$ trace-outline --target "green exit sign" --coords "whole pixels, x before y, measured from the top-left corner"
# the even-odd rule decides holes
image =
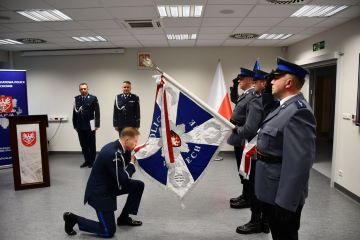
[[[314,43],[313,46],[313,51],[317,51],[325,48],[325,41],[319,41],[321,42]]]

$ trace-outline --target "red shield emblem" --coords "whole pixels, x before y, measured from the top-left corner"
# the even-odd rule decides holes
[[[10,113],[12,110],[12,97],[10,96],[0,96],[0,113]]]
[[[30,131],[32,132],[21,132],[21,138],[23,145],[28,146],[26,147],[30,147],[33,146],[36,142],[36,132],[34,131]]]
[[[172,130],[170,132],[172,144],[173,147],[180,147],[181,145],[181,139],[179,135]]]

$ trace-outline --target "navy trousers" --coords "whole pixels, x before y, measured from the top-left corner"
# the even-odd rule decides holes
[[[79,217],[77,222],[80,230],[83,231],[96,234],[97,236],[106,238],[110,238],[114,235],[116,231],[116,227],[114,211],[106,211],[95,209],[99,221],[94,221],[83,217]],[[144,188],[144,183],[139,180],[135,180],[131,179],[129,184],[116,194],[119,195],[128,194],[127,200],[123,209],[121,215],[125,216],[129,214],[136,215],[138,211],[141,200],[142,195]]]
[[[97,131],[85,130],[77,130],[80,143],[82,149],[82,153],[84,157],[86,163],[91,164],[93,164],[95,160],[96,154],[96,141],[95,132]]]

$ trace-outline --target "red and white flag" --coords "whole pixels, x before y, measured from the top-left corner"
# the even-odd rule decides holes
[[[256,154],[256,147],[258,135],[257,135],[249,142],[246,141],[246,142],[243,153],[240,166],[239,168],[239,172],[244,178],[248,180],[250,175],[251,167],[251,157]]]
[[[216,111],[221,115],[228,120],[231,118],[232,112],[229,95],[226,90],[226,88],[222,69],[220,61],[219,60],[217,67],[214,77],[210,92],[208,103],[209,106]]]

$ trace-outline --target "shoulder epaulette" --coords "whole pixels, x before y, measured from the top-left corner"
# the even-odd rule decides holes
[[[298,109],[307,108],[307,107],[301,100],[297,100],[296,102],[295,100],[295,103]]]

